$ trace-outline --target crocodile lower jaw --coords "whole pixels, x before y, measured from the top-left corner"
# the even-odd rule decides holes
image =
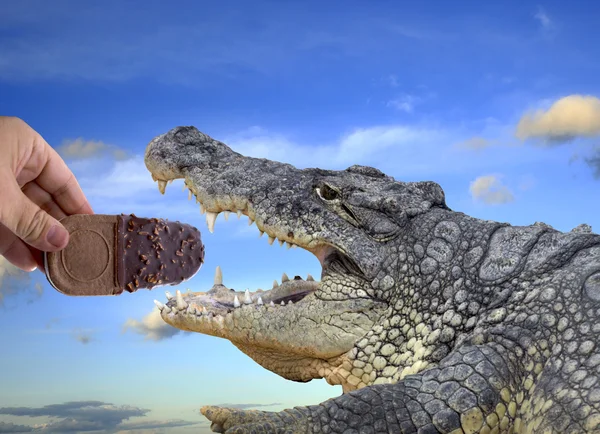
[[[248,289],[242,292],[230,289],[223,285],[222,270],[217,266],[213,288],[207,292],[189,292],[182,294],[178,289],[175,296],[166,290],[167,303],[155,302],[165,320],[173,325],[190,324],[198,325],[202,332],[212,329],[218,330],[224,324],[227,317],[233,318],[234,314],[237,310],[246,314],[253,310],[262,315],[268,311],[288,308],[318,290],[319,285],[309,273],[305,281],[297,275],[291,281],[286,274],[282,275],[281,284],[274,280],[273,289],[267,290],[259,289],[251,293]]]
[[[246,290],[243,297],[239,292],[229,290],[223,286],[223,290],[229,292],[228,296],[211,294],[211,292],[182,293],[178,290],[175,296],[167,292],[167,304],[154,300],[159,309],[162,317],[166,322],[180,329],[222,337],[235,341],[237,336],[231,333],[240,317],[252,318],[253,316],[262,317],[269,317],[275,314],[283,314],[287,315],[289,311],[294,309],[293,297],[303,297],[312,292],[290,294],[288,301],[281,300],[276,303],[272,300],[265,303],[262,298],[267,298],[270,291],[257,291],[253,293]],[[318,282],[313,282],[313,286],[318,287]]]

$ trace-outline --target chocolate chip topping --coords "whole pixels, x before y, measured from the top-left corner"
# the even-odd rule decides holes
[[[125,290],[133,292],[141,288],[151,289],[155,286],[168,284],[175,285],[190,278],[198,271],[204,260],[204,246],[201,241],[200,232],[195,227],[177,222],[171,222],[155,218],[150,219],[138,217],[132,214],[119,216],[117,240],[118,250],[117,260],[118,278],[119,286]]]

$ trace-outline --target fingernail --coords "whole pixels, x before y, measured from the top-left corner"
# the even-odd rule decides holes
[[[55,225],[50,228],[47,234],[46,239],[49,243],[58,248],[62,249],[67,245],[69,237],[69,233],[65,228],[60,225]]]

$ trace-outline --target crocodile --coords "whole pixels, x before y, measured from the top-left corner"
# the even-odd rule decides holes
[[[317,257],[323,269],[319,279],[283,276],[270,290],[236,291],[224,286],[220,268],[216,272],[214,285],[209,291],[167,294],[167,303],[156,302],[163,320],[176,328],[224,338],[265,368],[289,380],[301,382],[324,378],[329,384],[342,386],[343,394],[321,403],[274,412],[205,406],[199,411],[211,421],[213,432],[240,433],[558,433],[600,432],[600,320],[600,237],[585,224],[565,233],[541,222],[524,227],[474,218],[448,208],[442,188],[435,182],[401,182],[373,167],[354,165],[345,170],[299,169],[289,164],[244,156],[193,127],[178,127],[153,139],[146,148],[145,164],[163,194],[168,182],[181,178],[202,209],[211,233],[218,213],[246,215],[270,241],[307,250]]]

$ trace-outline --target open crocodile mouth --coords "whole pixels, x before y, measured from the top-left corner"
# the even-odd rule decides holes
[[[304,300],[318,291],[321,283],[308,274],[306,280],[297,275],[290,279],[284,272],[280,283],[275,279],[272,289],[266,290],[258,289],[253,292],[248,290],[238,291],[226,287],[223,283],[222,270],[217,266],[213,287],[208,292],[183,292],[177,291],[175,296],[166,291],[168,302],[164,304],[155,300],[164,320],[179,328],[199,331],[220,336],[219,329],[223,327],[226,320],[232,318],[237,311],[243,312],[252,309],[269,311],[273,309],[286,309]],[[330,245],[315,243],[313,238],[296,236],[291,232],[283,233],[280,228],[264,225],[256,216],[252,205],[245,199],[216,200],[198,193],[187,177],[184,181],[184,190],[188,188],[188,199],[196,198],[196,202],[200,205],[201,214],[206,214],[206,220],[209,231],[213,234],[215,222],[219,213],[223,211],[226,221],[232,212],[237,214],[238,218],[244,215],[248,216],[249,225],[256,223],[261,237],[266,233],[271,246],[276,240],[281,246],[286,245],[288,249],[300,247],[313,253],[319,260],[322,266],[322,277],[327,271],[360,274],[359,270],[355,263],[340,250]],[[153,179],[158,182],[159,191],[164,194],[167,186],[172,180],[167,181],[158,179],[153,175]]]
[[[175,297],[167,291],[166,296],[169,301],[165,305],[156,300],[155,303],[163,314],[184,314],[200,316],[204,316],[209,319],[217,319],[232,314],[238,309],[252,308],[259,309],[265,309],[291,305],[299,302],[319,289],[319,282],[315,281],[309,273],[306,281],[299,276],[295,276],[291,281],[284,272],[280,284],[274,280],[273,288],[269,290],[258,289],[252,293],[247,289],[241,292],[230,289],[223,285],[222,270],[217,266],[213,287],[207,292],[194,292],[182,293],[178,290]]]

